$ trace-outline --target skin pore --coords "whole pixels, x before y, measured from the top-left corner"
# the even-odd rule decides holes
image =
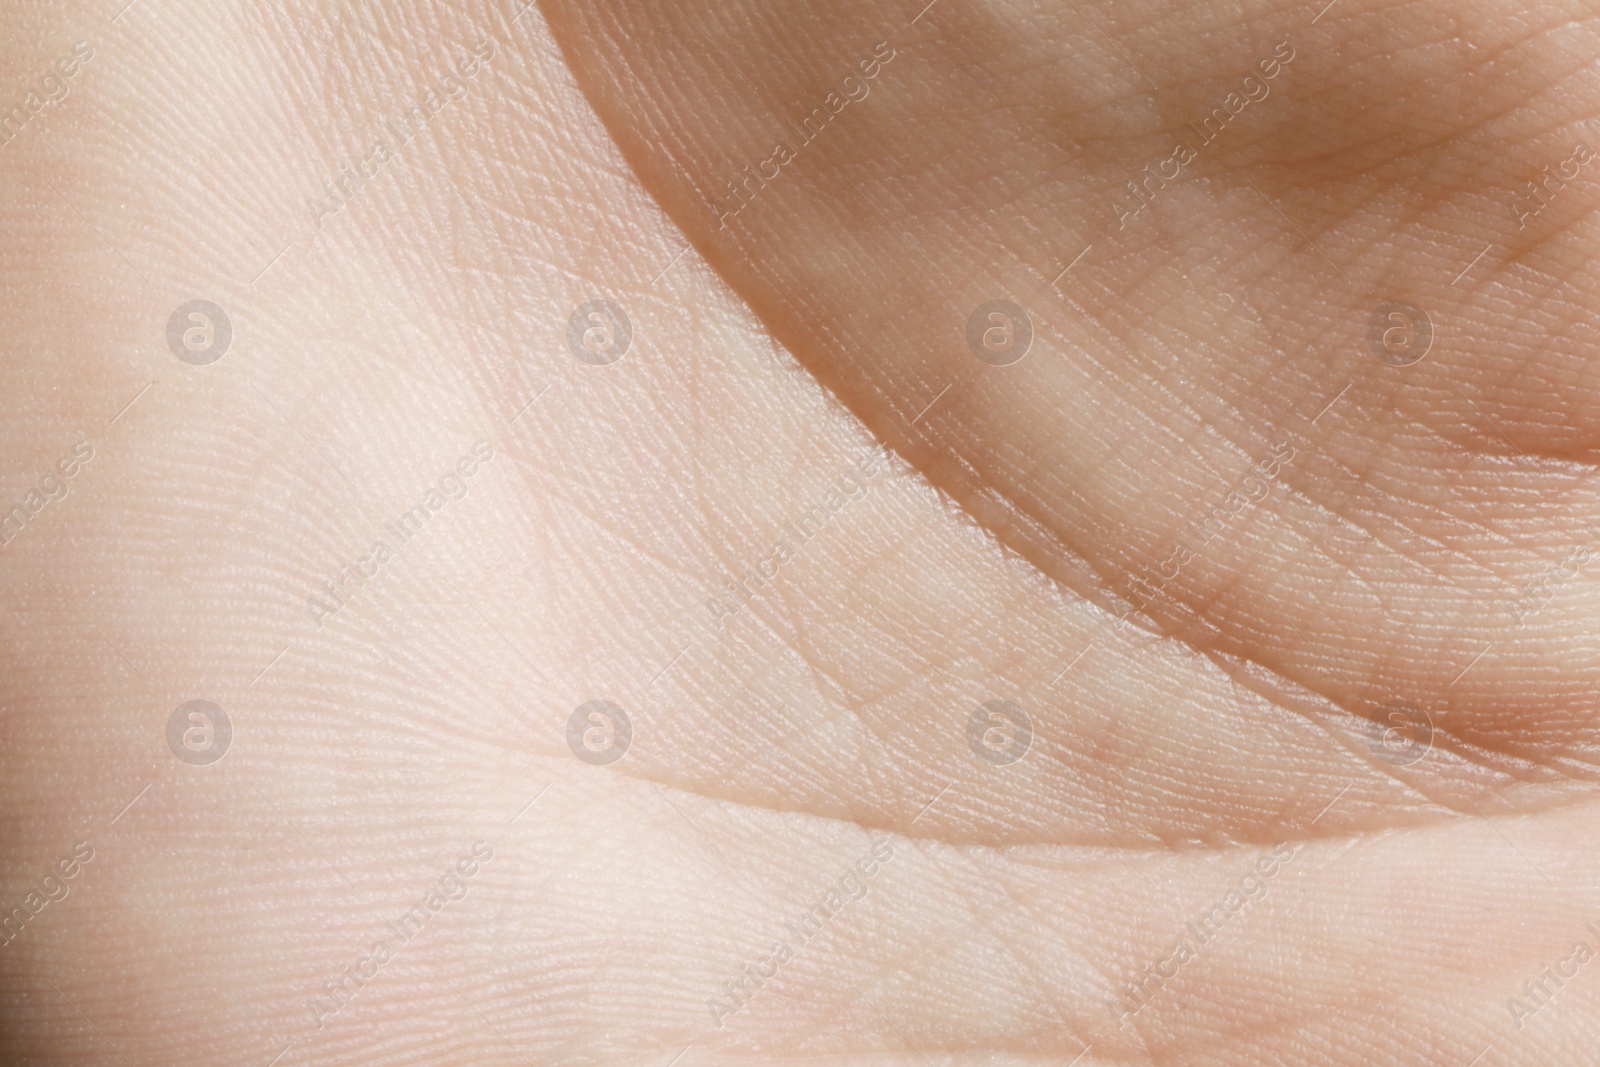
[[[1597,1031],[1595,800],[1595,358],[1595,15],[1577,3],[1001,3],[666,3],[159,5],[34,7],[0,13],[0,88],[28,117],[0,148],[6,332],[3,506],[24,508],[1,549],[0,918],[0,1059],[22,1063],[752,1064],[1537,1064],[1581,1062]],[[83,41],[59,99],[27,97]],[[1020,326],[997,302],[1026,311],[1027,355],[1000,359]],[[212,318],[177,313],[201,300],[227,315],[223,355]]]

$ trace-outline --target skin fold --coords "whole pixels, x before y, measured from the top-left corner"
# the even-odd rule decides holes
[[[5,331],[0,509],[22,508],[0,544],[0,920],[16,913],[0,947],[0,1061],[32,1064],[1335,1064],[1585,1064],[1600,1028],[1600,861],[1595,860],[1597,312],[1591,270],[1600,164],[1596,15],[1578,3],[865,2],[169,5],[27,6],[0,13],[0,110],[20,107],[0,146]],[[993,301],[1025,311],[1031,344],[1014,363],[984,345],[1020,322]]]

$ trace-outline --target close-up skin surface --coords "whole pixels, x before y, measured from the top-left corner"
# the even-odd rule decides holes
[[[21,4],[0,12],[0,589],[0,1063],[36,1065],[1127,1065],[1584,1065],[1600,1035],[1600,651],[1599,300],[1593,279],[1600,198],[1600,16],[1588,4],[1499,0],[1032,0],[556,0],[164,4]]]

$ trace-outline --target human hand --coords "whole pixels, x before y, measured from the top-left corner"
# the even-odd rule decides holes
[[[16,1062],[535,1063],[1581,1063],[1594,1023],[1592,805],[1593,298],[1592,16],[1570,5],[1099,6],[544,4],[536,8],[168,9],[139,2],[122,12],[10,12],[4,66],[42,95],[0,157],[9,184],[7,493],[25,509],[5,545],[4,859],[6,1051]]]

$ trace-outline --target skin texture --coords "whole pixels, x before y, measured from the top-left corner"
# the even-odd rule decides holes
[[[1518,1064],[1587,1063],[1600,1023],[1595,795],[1596,303],[1590,278],[1597,198],[1596,17],[1577,3],[996,3],[631,3],[170,6],[139,1],[121,13],[44,5],[0,13],[4,107],[83,40],[94,51],[0,150],[5,334],[2,507],[13,506],[77,445],[87,453],[0,549],[0,907],[30,914],[0,950],[0,1060],[33,1064]],[[1025,307],[1034,337],[1021,362],[992,367],[967,346],[968,318],[993,299]],[[219,361],[191,366],[168,346],[168,318],[195,298],[224,307],[233,336]],[[632,739],[618,762],[588,764],[567,743],[568,716],[595,698],[625,709]],[[215,764],[176,759],[168,719],[194,698],[223,707],[234,736]],[[576,358],[568,317],[597,298],[626,311],[632,345],[609,366]],[[1027,712],[1032,742],[1019,762],[993,762],[996,722],[973,713],[999,699]],[[1426,359],[1392,366],[1415,321],[1379,312],[1390,301],[1425,310],[1433,333]],[[1126,188],[1187,139],[1179,177]],[[414,103],[431,114],[404,144],[393,126]],[[819,106],[823,132],[807,143],[793,126]],[[421,502],[420,534],[389,529]]]

